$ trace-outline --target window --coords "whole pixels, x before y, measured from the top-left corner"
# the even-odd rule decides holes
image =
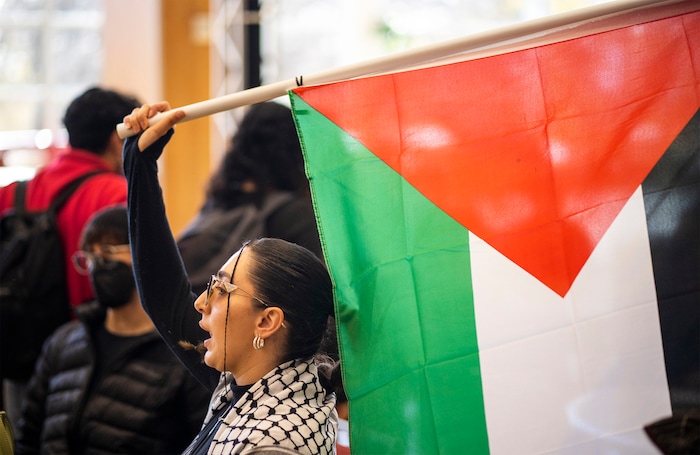
[[[101,0],[0,0],[0,129],[0,158],[6,166],[0,167],[0,185],[33,175],[32,169],[50,159],[56,149],[65,145],[65,134],[62,130],[62,116],[68,103],[88,85],[100,82],[102,63],[102,27],[104,20]]]
[[[300,75],[315,73],[366,60],[390,53],[466,36],[512,24],[605,2],[611,0],[261,0],[261,19],[262,77],[265,84],[293,78]]]

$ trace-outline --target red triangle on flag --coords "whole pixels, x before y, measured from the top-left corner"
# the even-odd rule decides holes
[[[700,105],[700,12],[493,57],[418,70],[295,90],[304,100],[367,147],[440,208],[561,296],[566,294],[586,261],[620,210]]]

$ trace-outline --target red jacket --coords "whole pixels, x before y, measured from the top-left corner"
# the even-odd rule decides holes
[[[45,209],[61,189],[71,181],[88,172],[102,170],[109,172],[94,176],[84,182],[68,200],[58,215],[58,224],[66,251],[65,264],[70,302],[74,306],[92,299],[93,295],[88,277],[78,274],[71,261],[71,257],[75,251],[79,249],[79,241],[82,230],[91,216],[100,209],[119,204],[126,204],[127,196],[127,188],[124,176],[113,171],[107,162],[97,155],[82,150],[72,150],[58,156],[55,160],[39,171],[29,185],[27,191],[27,208],[32,211]],[[14,206],[15,183],[0,188],[0,214]]]

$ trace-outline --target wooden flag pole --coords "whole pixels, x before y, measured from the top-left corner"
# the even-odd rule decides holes
[[[662,3],[670,4],[681,3],[687,0],[621,0],[563,13],[518,24],[405,51],[309,75],[303,76],[253,88],[177,108],[185,112],[185,116],[180,122],[192,120],[239,107],[270,100],[284,95],[290,90],[299,86],[312,85],[327,83],[401,69],[426,63],[437,59],[482,49],[506,42],[515,43],[538,36],[555,29],[570,28],[580,23]],[[134,135],[133,131],[121,123],[117,127],[117,131],[121,139]],[[150,125],[159,120],[161,113],[150,119]]]

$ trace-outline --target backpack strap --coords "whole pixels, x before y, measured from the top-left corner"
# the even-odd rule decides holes
[[[50,205],[46,210],[48,212],[57,213],[67,201],[68,199],[84,181],[95,175],[107,172],[108,171],[92,171],[94,172],[89,172],[75,179],[62,188],[58,194],[53,200]],[[23,216],[26,214],[26,194],[29,181],[19,181],[16,187],[15,194],[15,210],[18,215]]]
[[[27,187],[29,181],[25,180],[26,181],[19,181],[16,186],[15,193],[14,203],[15,207],[15,211],[18,215],[23,217],[26,211],[25,208],[25,202]]]
[[[277,192],[272,194],[267,197],[259,210],[259,215],[262,219],[266,221],[273,213],[286,204],[295,198],[294,194],[290,192]]]
[[[262,234],[267,235],[267,222],[269,217],[280,208],[294,199],[295,195],[290,192],[276,192],[266,197],[261,207],[257,208],[251,205],[247,210],[249,214],[242,222],[250,224],[256,222],[260,224],[261,233],[253,235],[251,231],[245,236],[250,238],[246,240],[254,240],[256,236]],[[228,240],[223,244],[222,252],[230,256],[234,252],[241,247],[241,241],[246,239],[235,236],[228,236]],[[221,264],[225,263],[225,260],[219,263]]]

